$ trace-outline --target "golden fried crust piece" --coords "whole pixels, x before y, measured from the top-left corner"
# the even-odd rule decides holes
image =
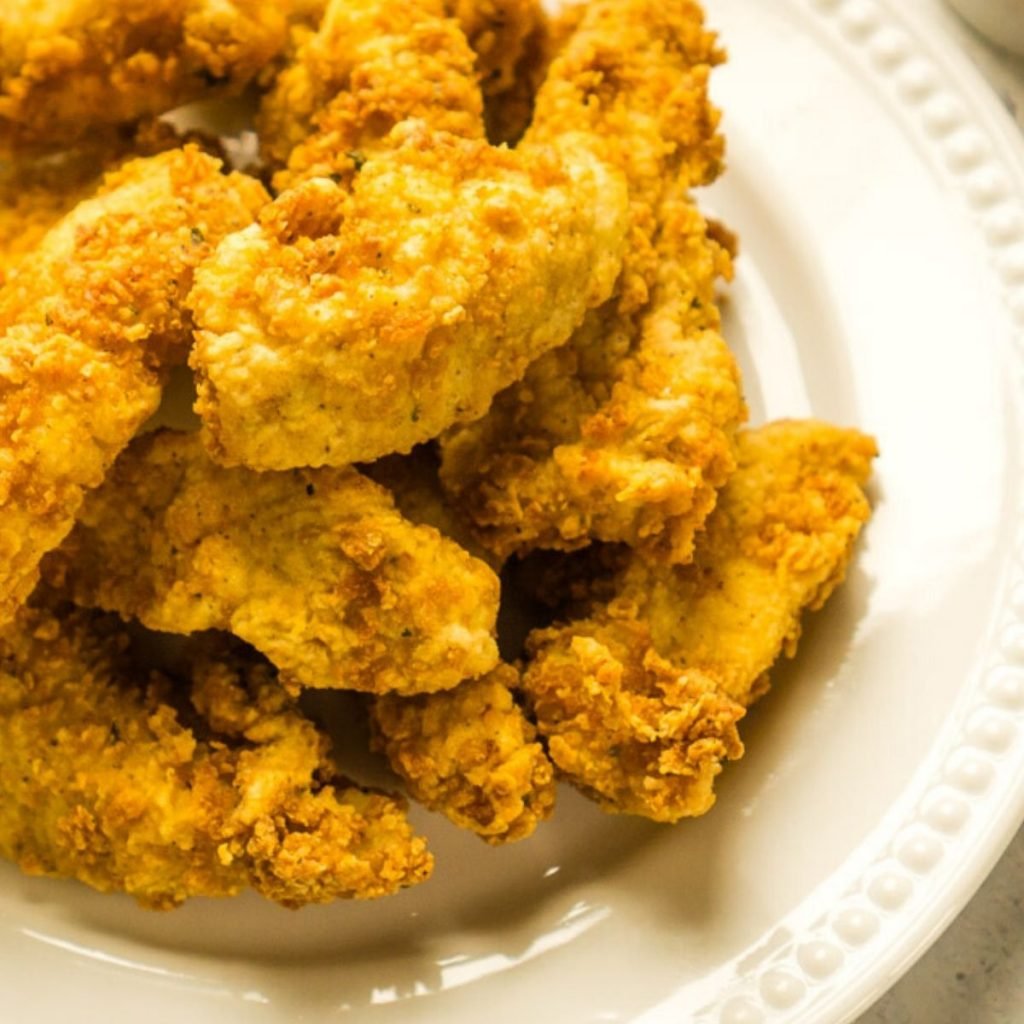
[[[27,145],[66,146],[99,125],[125,123],[166,111],[214,90],[237,92],[284,46],[287,39],[286,5],[251,0],[5,0],[0,10],[0,148]]]
[[[488,414],[475,423],[454,428],[443,440],[443,484],[478,527],[480,541],[500,557],[541,547],[571,550],[595,539],[626,543],[676,563],[691,557],[693,540],[733,464],[732,435],[746,414],[736,364],[722,340],[714,290],[717,277],[731,277],[730,253],[693,205],[688,188],[711,180],[721,168],[722,146],[717,113],[707,99],[708,74],[722,56],[696,4],[598,0],[587,6],[542,86],[524,146],[581,126],[605,138],[608,158],[625,172],[630,194],[630,227],[622,274],[611,299],[588,316],[567,345],[540,358],[519,382],[498,396]]]
[[[614,615],[638,616],[649,623],[654,647],[676,665],[698,667],[713,677],[722,691],[745,706],[767,691],[767,671],[781,654],[795,655],[803,611],[819,609],[843,579],[859,532],[871,513],[863,491],[877,450],[873,439],[861,433],[820,422],[782,420],[738,435],[738,468],[723,491],[720,502],[698,544],[693,566],[671,569],[641,558],[633,559],[619,581],[619,595],[608,610]]]
[[[371,712],[375,748],[385,753],[394,771],[403,778],[411,796],[431,810],[440,812],[458,826],[471,830],[493,845],[527,838],[552,812],[555,799],[554,772],[532,726],[516,703],[512,692],[518,686],[518,672],[504,664],[483,678],[465,682],[452,691],[415,697],[387,696],[374,699]]]
[[[494,631],[499,595],[499,582],[490,569],[429,527],[412,525],[400,516],[387,492],[351,468],[259,474],[243,469],[225,470],[209,461],[195,435],[161,432],[136,440],[115,465],[104,485],[88,497],[68,542],[47,561],[46,577],[78,603],[134,616],[151,629],[181,633],[217,628],[231,631],[270,657],[290,686],[416,693],[444,689],[490,670],[498,662]]]
[[[636,814],[667,823],[703,814],[714,804],[713,782],[722,769],[722,760],[739,758],[744,751],[735,726],[744,709],[715,689],[713,682],[697,670],[680,670],[655,653],[643,624],[627,621],[598,626],[585,623],[535,632],[529,641],[533,658],[524,680],[529,712],[546,741],[550,757],[561,773],[608,812]]]
[[[351,192],[325,179],[312,179],[286,192],[262,212],[259,224],[226,239],[201,269],[189,300],[199,327],[192,356],[207,447],[218,463],[263,469],[345,464],[409,450],[454,423],[481,416],[496,392],[520,376],[535,357],[567,340],[587,310],[608,296],[618,271],[624,226],[625,193],[617,174],[591,154],[588,137],[565,136],[556,147],[509,151],[441,132],[412,119],[398,124],[389,137],[390,148],[362,164]]]
[[[223,176],[219,162],[190,147],[131,162],[108,177],[97,196],[75,207],[9,275],[0,293],[0,623],[8,620],[36,583],[39,559],[62,540],[71,527],[84,490],[99,485],[109,465],[159,403],[165,367],[183,361],[191,338],[191,321],[183,306],[195,266],[225,234],[245,226],[267,197],[258,182],[237,175]]]
[[[165,677],[139,669],[127,652],[128,640],[113,617],[78,611],[57,616],[44,609],[24,608],[0,636],[0,853],[31,874],[76,878],[100,891],[125,891],[149,908],[168,909],[193,896],[223,897],[249,887],[290,908],[348,897],[375,898],[426,879],[433,865],[423,840],[411,831],[400,799],[359,789],[339,778],[329,757],[327,740],[295,707],[264,664],[215,645],[199,655],[191,674],[191,709],[182,706],[189,692]]]
[[[349,183],[367,158],[387,145],[386,139],[394,125],[408,117],[423,120],[434,128],[468,138],[483,137],[482,97],[474,76],[474,55],[457,23],[445,18],[440,0],[418,0],[410,5],[386,1],[355,3],[350,0],[331,0],[319,28],[300,45],[291,64],[279,74],[273,89],[264,97],[258,119],[262,158],[272,167],[282,167],[272,181],[277,192],[319,175]]]
[[[95,133],[86,143],[60,153],[24,155],[0,160],[0,286],[9,269],[21,258],[36,248],[51,228],[80,202],[94,194],[101,186],[104,174],[134,156],[152,156],[194,141],[213,156],[220,155],[214,142],[191,133],[185,137],[179,136],[170,125],[159,121],[149,121],[130,132],[111,130]]]
[[[659,207],[658,265],[647,306],[638,314],[621,315],[606,308],[590,315],[567,346],[544,356],[530,367],[523,381],[498,395],[489,413],[475,423],[453,429],[442,441],[442,481],[454,505],[474,523],[478,541],[500,559],[537,548],[572,550],[596,540],[624,543],[676,564],[692,557],[694,536],[713,507],[716,494],[734,467],[733,434],[746,415],[736,362],[722,338],[714,291],[717,276],[732,276],[729,253],[709,236],[709,227],[681,189]]]
[[[862,434],[816,422],[782,421],[738,435],[739,464],[699,540],[694,563],[678,568],[634,555],[621,571],[613,600],[598,604],[586,618],[532,634],[528,646],[533,656],[523,678],[523,691],[556,767],[606,808],[666,821],[705,812],[714,801],[711,785],[723,759],[743,753],[734,727],[744,708],[767,689],[766,673],[781,653],[794,655],[803,611],[819,608],[843,577],[856,538],[870,511],[863,489],[875,451],[874,441]],[[679,724],[675,734],[664,723]]]
[[[258,119],[263,157],[273,171],[285,167],[293,150],[320,127],[319,156],[330,159],[329,145],[334,138],[336,173],[346,173],[345,154],[378,141],[400,100],[405,116],[436,116],[437,108],[443,109],[449,130],[479,138],[481,109],[489,122],[514,124],[523,114],[518,98],[535,81],[532,72],[546,35],[547,20],[538,0],[424,0],[404,4],[317,0],[304,0],[293,7],[291,40],[286,67],[279,71],[262,102]],[[289,171],[275,179],[278,189],[295,182]],[[365,124],[367,109],[375,109],[375,128]],[[365,122],[352,133],[353,114],[360,111],[355,120]],[[501,114],[508,103],[518,114]],[[508,135],[500,134],[494,141],[512,141]],[[309,166],[308,156],[296,160]]]

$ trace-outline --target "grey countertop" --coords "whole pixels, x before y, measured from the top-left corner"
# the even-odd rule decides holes
[[[856,1024],[1024,1024],[1024,833],[1023,829],[973,899],[938,941],[906,975],[866,1013],[859,1018]],[[1024,131],[1024,60],[995,49],[966,27],[937,0],[911,0],[932,12],[976,63]]]

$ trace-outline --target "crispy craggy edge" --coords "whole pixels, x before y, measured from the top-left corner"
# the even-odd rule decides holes
[[[30,874],[75,878],[101,891],[124,891],[148,908],[169,909],[194,896],[228,896],[248,887],[290,908],[342,898],[376,898],[426,879],[433,864],[423,839],[412,833],[401,799],[356,787],[336,774],[325,736],[297,710],[266,663],[224,638],[203,638],[194,650],[188,682],[174,681],[161,673],[140,668],[125,628],[111,615],[39,605],[21,609],[16,621],[0,633],[0,773],[6,798],[0,808],[0,851]]]
[[[410,795],[429,809],[441,813],[458,826],[473,831],[492,846],[528,837],[553,811],[555,799],[554,772],[532,725],[517,704],[518,673],[511,665],[503,665],[483,677],[465,682],[453,690],[408,698],[394,695],[375,698],[370,707],[374,748],[386,755],[394,771],[403,779]]]
[[[585,593],[579,619],[531,634],[523,687],[527,704],[558,770],[605,808],[666,821],[705,812],[714,801],[712,783],[723,760],[743,753],[735,727],[745,708],[768,691],[768,671],[781,655],[794,657],[804,612],[820,608],[843,579],[859,534],[871,511],[864,489],[877,451],[874,440],[860,433],[813,421],[781,421],[738,435],[739,465],[699,541],[693,565],[675,567],[620,552],[618,575],[595,586],[588,610]]]

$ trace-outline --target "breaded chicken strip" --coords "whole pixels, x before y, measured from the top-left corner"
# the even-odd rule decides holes
[[[216,643],[199,653],[186,688],[159,674],[139,668],[129,653],[127,635],[113,617],[75,610],[58,616],[45,609],[24,608],[0,637],[0,853],[31,874],[75,878],[101,891],[125,891],[147,908],[170,909],[191,896],[223,897],[249,887],[289,908],[347,897],[377,898],[428,878],[433,864],[423,839],[412,833],[399,798],[360,790],[339,777],[328,755],[328,741],[286,696],[267,665]]]
[[[237,93],[284,45],[287,38],[287,5],[259,0],[5,0],[0,9],[0,148],[28,144],[52,148],[64,147],[100,125],[122,124],[167,111],[214,89]]]
[[[180,633],[214,629],[229,630],[261,651],[277,666],[288,686],[416,693],[449,688],[492,669],[498,660],[494,632],[499,595],[499,582],[490,569],[429,527],[415,526],[402,518],[386,491],[350,468],[259,474],[243,469],[225,470],[208,460],[196,435],[160,432],[137,439],[117,462],[103,485],[88,497],[69,540],[47,560],[46,577],[79,604],[131,615],[152,629]]]
[[[733,434],[746,415],[736,362],[722,338],[714,291],[718,276],[732,276],[729,252],[710,235],[708,225],[681,189],[659,206],[660,231],[655,245],[660,258],[646,307],[637,315],[610,314],[607,307],[584,322],[568,346],[536,361],[521,382],[499,395],[487,415],[475,423],[456,428],[443,438],[441,479],[454,505],[474,523],[477,540],[500,560],[538,548],[572,550],[595,540],[623,542],[676,564],[692,556],[694,536],[713,507],[716,493],[734,467]]]
[[[554,772],[533,727],[514,700],[513,691],[518,685],[518,672],[504,664],[483,678],[471,680],[447,692],[408,697],[393,695],[376,698],[370,706],[375,748],[385,753],[394,771],[405,780],[410,795],[428,808],[441,813],[458,826],[474,831],[492,846],[528,837],[553,811],[555,796]]]
[[[319,130],[320,165],[331,159],[330,144],[336,141],[334,163],[343,162],[346,152],[362,154],[367,144],[381,138],[397,119],[416,115],[421,106],[441,105],[450,111],[449,130],[477,138],[483,129],[479,118],[486,99],[494,110],[521,87],[520,64],[527,64],[545,30],[546,19],[538,0],[421,0],[410,3],[377,3],[366,0],[304,0],[293,12],[292,44],[287,64],[277,75],[261,104],[258,122],[262,155],[273,171],[285,167],[294,149]],[[278,190],[295,183],[295,173],[316,163],[309,152],[296,158],[293,172],[281,172],[274,180]]]
[[[608,810],[640,814],[663,822],[705,813],[715,801],[711,785],[723,758],[743,753],[734,725],[746,706],[768,689],[767,672],[781,654],[794,656],[803,612],[820,608],[844,576],[857,535],[871,512],[863,490],[875,452],[874,441],[862,434],[813,421],[782,421],[738,435],[738,466],[699,540],[693,564],[675,568],[634,555],[618,578],[614,600],[596,606],[588,618],[534,633],[528,643],[533,657],[522,683],[531,711],[558,769]]]
[[[191,338],[191,322],[182,305],[196,265],[221,238],[247,224],[267,197],[258,182],[236,175],[224,176],[217,161],[190,147],[131,162],[107,178],[98,195],[79,205],[44,237],[38,248],[19,262],[0,291],[0,623],[6,622],[34,588],[41,555],[59,544],[70,529],[85,489],[98,485],[112,461],[159,404],[166,367],[184,360]]]
[[[689,187],[711,181],[721,168],[722,141],[707,93],[708,71],[722,58],[696,4],[635,0],[596,0],[585,8],[579,26],[553,64],[538,97],[534,119],[523,145],[580,126],[580,108],[585,108],[589,129],[607,137],[611,159],[624,170],[630,190],[630,231],[623,272],[612,299],[588,316],[566,347],[540,358],[521,381],[498,396],[488,414],[476,423],[454,428],[443,440],[442,480],[456,501],[478,526],[480,541],[501,557],[539,547],[573,549],[596,539],[630,544],[677,563],[690,559],[693,540],[733,464],[732,435],[745,415],[736,365],[721,337],[715,298],[716,278],[732,276],[728,241],[702,218],[689,196]]]
[[[626,199],[620,176],[595,153],[599,140],[586,133],[566,133],[549,145],[509,151],[435,127],[419,107],[415,117],[398,123],[356,173],[351,189],[320,177],[301,182],[264,210],[258,224],[225,240],[198,275],[190,300],[199,328],[192,357],[207,448],[219,463],[263,469],[345,464],[409,450],[450,425],[481,416],[496,392],[518,378],[534,358],[565,341],[589,309],[608,297],[619,269]],[[443,126],[450,112],[442,101],[434,110]]]

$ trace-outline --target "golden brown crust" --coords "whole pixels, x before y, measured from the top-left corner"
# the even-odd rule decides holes
[[[597,601],[587,617],[531,635],[529,647],[533,657],[524,674],[523,689],[555,765],[578,786],[609,808],[664,820],[705,811],[713,803],[712,783],[724,757],[736,757],[742,749],[733,727],[745,706],[767,691],[767,671],[781,654],[794,655],[803,612],[820,607],[844,575],[858,533],[871,512],[863,491],[875,452],[874,442],[863,434],[812,421],[782,421],[738,435],[738,468],[724,488],[690,565],[675,567],[634,554],[619,572],[611,599]],[[679,724],[679,734],[666,730],[665,720]]]
[[[488,414],[474,423],[453,429],[442,439],[442,481],[454,505],[475,524],[478,542],[500,559],[537,548],[572,550],[596,540],[623,543],[678,564],[692,556],[694,536],[713,507],[716,494],[734,467],[733,434],[746,415],[736,363],[721,335],[714,290],[717,277],[732,275],[728,253],[709,238],[705,221],[684,193],[667,196],[658,209],[657,267],[648,304],[629,315],[610,309],[614,299],[592,314],[564,348],[543,356],[529,368],[523,380],[497,396]]]
[[[693,205],[688,188],[712,179],[721,167],[722,141],[717,132],[718,115],[707,99],[708,73],[722,57],[695,4],[659,4],[654,0],[600,1],[587,5],[543,84],[524,146],[581,126],[605,141],[604,157],[624,171],[630,194],[630,226],[622,273],[610,300],[589,315],[564,348],[549,353],[530,367],[523,380],[497,396],[488,414],[474,423],[454,428],[443,440],[442,482],[478,527],[479,540],[499,557],[540,547],[572,550],[595,539],[626,543],[681,563],[692,554],[692,542],[733,464],[732,435],[745,416],[736,364],[722,340],[714,290],[717,277],[731,277],[730,256]]]
[[[520,377],[533,359],[564,342],[589,309],[608,298],[620,266],[627,200],[619,174],[596,153],[605,147],[592,133],[567,131],[511,152],[485,142],[471,53],[456,24],[444,17],[438,0],[422,0],[400,8],[379,0],[359,6],[336,0],[328,6],[320,29],[307,38],[264,106],[263,127],[272,163],[291,156],[276,184],[285,189],[254,229],[228,240],[200,273],[191,300],[199,328],[193,359],[207,448],[219,463],[264,469],[343,464],[407,451],[453,424],[482,416],[497,392]]]
[[[441,485],[438,473],[440,462],[432,445],[420,445],[407,455],[389,455],[361,467],[361,471],[390,492],[399,511],[411,523],[433,527],[444,536],[453,540],[475,558],[485,562],[497,573],[502,563],[477,542],[469,522],[449,499]]]
[[[401,102],[407,116],[425,116],[439,127],[434,110],[443,109],[449,130],[479,138],[482,112],[495,142],[515,141],[525,127],[548,50],[548,21],[538,0],[421,0],[411,3],[352,4],[349,0],[302,0],[293,5],[291,39],[284,66],[273,73],[271,86],[261,105],[260,126],[264,156],[272,172],[285,167],[293,150],[320,126],[322,137],[327,124],[338,141],[346,125],[353,130],[352,112],[378,103],[385,123]],[[344,161],[345,151],[366,152],[350,142],[335,147],[336,174],[352,170]],[[363,145],[381,137],[379,130],[367,141],[365,127],[357,127],[354,134],[363,136]],[[350,69],[374,56],[353,80]],[[328,156],[330,139],[320,139],[321,156]],[[282,172],[277,184],[294,183],[289,173]],[[338,95],[347,89],[354,94],[347,100]]]
[[[722,769],[722,760],[739,758],[744,751],[735,726],[744,709],[717,691],[713,682],[698,671],[682,671],[658,656],[643,625],[629,621],[593,629],[587,622],[533,633],[530,642],[532,658],[523,681],[529,711],[558,770],[606,811],[641,815],[657,821],[672,822],[706,813],[714,803],[713,781]]]
[[[350,191],[325,179],[313,179],[287,191],[264,211],[259,224],[226,240],[199,271],[190,300],[199,328],[192,357],[206,442],[216,461],[262,469],[344,464],[408,450],[454,423],[479,417],[495,393],[522,374],[531,359],[564,341],[586,312],[610,293],[619,264],[626,199],[618,177],[588,151],[589,138],[564,136],[555,147],[511,152],[442,132],[410,119],[392,130],[388,149],[366,160]]]
[[[712,676],[722,691],[745,706],[767,690],[767,672],[781,654],[794,655],[804,611],[819,609],[844,577],[859,531],[870,516],[870,507],[863,491],[877,450],[873,439],[857,431],[815,421],[781,420],[738,435],[738,468],[722,492],[718,506],[699,541],[693,565],[674,569],[637,557],[620,577],[618,598],[608,607],[612,615],[640,616],[649,623],[655,648],[676,665],[696,666]]]
[[[512,692],[518,685],[518,672],[504,664],[483,678],[468,681],[451,691],[414,697],[387,696],[375,699],[371,711],[376,747],[386,754],[394,771],[404,780],[410,795],[429,809],[440,812],[457,825],[477,833],[491,845],[527,838],[552,812],[555,799],[554,771],[531,725],[516,703]]]
[[[286,44],[288,22],[281,4],[254,0],[82,0],[66,3],[55,0],[6,0],[0,11],[0,148],[29,145],[65,146],[101,125],[122,124],[164,112],[212,91],[237,92]]]
[[[230,896],[247,887],[289,907],[350,897],[374,898],[426,879],[433,863],[423,840],[413,834],[399,799],[360,790],[338,777],[328,755],[326,740],[278,686],[266,665],[216,643],[199,654],[191,676],[191,710],[176,705],[186,698],[169,679],[137,668],[127,650],[129,640],[112,617],[77,611],[56,616],[46,609],[21,609],[14,624],[0,633],[0,782],[5,796],[0,811],[0,852],[29,873],[76,878],[101,891],[126,891],[146,907],[168,909],[193,896]]]
[[[9,268],[37,247],[50,229],[80,202],[91,196],[101,187],[103,175],[133,157],[152,156],[193,142],[212,156],[221,157],[217,141],[192,133],[181,136],[168,124],[153,119],[129,130],[113,129],[93,133],[88,140],[72,149],[50,154],[22,154],[0,159],[0,286]]]
[[[262,157],[274,171],[274,189],[279,192],[314,177],[325,176],[349,184],[366,159],[388,146],[388,134],[401,121],[413,117],[434,129],[473,139],[483,136],[482,97],[474,76],[474,56],[456,22],[445,19],[441,0],[417,0],[409,5],[383,1],[361,4],[335,0],[328,4],[318,28],[299,43],[291,63],[281,73],[261,103],[258,121]]]
[[[0,594],[0,623],[9,619],[15,607],[27,598],[38,575],[38,560],[69,532],[84,490],[99,485],[108,466],[159,403],[165,368],[184,359],[191,337],[191,321],[182,305],[196,265],[225,234],[246,225],[267,196],[254,180],[221,174],[219,162],[190,147],[130,162],[106,178],[98,194],[74,208],[10,274],[0,292]]]
[[[500,587],[493,573],[431,527],[411,525],[397,512],[387,492],[350,468],[259,474],[244,469],[226,470],[208,461],[195,435],[165,432],[140,438],[119,458],[102,487],[88,497],[68,542],[48,559],[45,572],[52,583],[64,587],[75,602],[134,616],[152,629],[182,633],[218,628],[231,631],[267,655],[290,685],[381,692],[393,690],[414,693],[445,689],[491,669],[498,662],[494,631]]]

